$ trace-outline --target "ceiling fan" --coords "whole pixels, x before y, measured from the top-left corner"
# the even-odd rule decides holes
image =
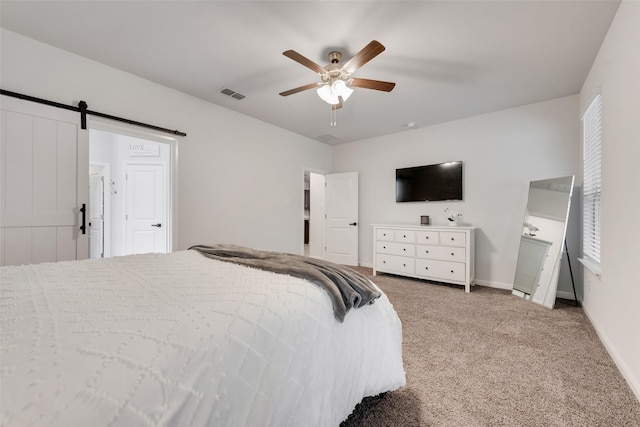
[[[352,87],[370,89],[389,92],[395,87],[395,83],[382,81],[351,77],[350,75],[386,49],[379,41],[373,40],[348,61],[344,64],[340,64],[342,53],[338,51],[329,52],[329,63],[324,68],[293,50],[284,51],[283,55],[316,72],[320,76],[321,82],[312,83],[279,93],[282,96],[287,96],[310,89],[316,88],[320,98],[331,105],[333,111],[342,107],[343,102],[347,100],[353,91]]]

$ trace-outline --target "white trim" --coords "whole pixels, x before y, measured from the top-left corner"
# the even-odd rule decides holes
[[[577,258],[578,261],[588,270],[593,274],[599,278],[601,277],[601,268],[600,264],[588,258]]]
[[[494,282],[482,280],[476,280],[470,285],[475,287],[475,285],[487,287],[491,288],[507,290],[512,291],[513,285],[509,283]],[[368,262],[360,262],[358,266],[369,268],[373,268],[373,264]]]
[[[179,175],[178,166],[179,142],[183,139],[177,136],[170,136],[157,131],[146,130],[134,125],[129,125],[122,123],[116,123],[103,119],[97,119],[89,116],[88,125],[88,130],[95,129],[119,135],[122,135],[169,144],[170,150],[168,168],[166,177],[169,188],[169,194],[167,195],[168,211],[167,223],[171,228],[167,236],[167,246],[170,252],[176,251],[178,242],[178,173]]]
[[[89,166],[96,166],[101,168],[102,170],[101,174],[106,181],[104,184],[104,191],[108,193],[108,197],[104,197],[103,228],[103,257],[107,258],[112,256],[111,246],[112,228],[111,218],[112,214],[111,210],[112,194],[111,163],[109,163],[98,161],[93,161],[89,160]]]
[[[329,172],[319,169],[304,166],[302,169],[303,175],[303,189],[302,196],[303,198],[302,203],[303,215],[304,213],[304,184],[305,184],[304,180],[307,173],[312,173],[324,176],[328,174]],[[303,225],[301,244],[301,254],[304,254],[304,220]],[[321,233],[324,238],[324,223],[321,223],[319,227],[321,228]],[[322,259],[324,257],[311,256],[309,258]],[[318,227],[317,223],[313,225],[310,221],[310,227]],[[324,241],[319,245],[324,248]],[[324,254],[324,250],[322,250],[322,254]],[[321,196],[324,197],[324,194]],[[311,235],[311,228],[310,233]],[[311,192],[310,195],[311,198]]]
[[[600,340],[616,365],[616,366],[637,398],[640,402],[640,379],[634,377],[633,372],[620,357],[614,345],[613,346],[607,337],[597,326],[590,315],[587,308],[583,306],[583,311],[594,329]]]
[[[481,280],[475,280],[470,286],[475,286],[475,285],[492,288],[499,289],[507,290],[511,291],[513,287],[512,284],[506,283],[497,282],[493,282]],[[372,263],[365,262],[361,262],[358,266],[369,268],[373,268]],[[375,283],[375,278],[374,281]]]
[[[582,194],[582,232],[583,242],[582,252],[597,262],[600,262],[601,239],[602,185],[602,100],[600,94],[596,94],[582,117],[582,148],[583,152],[582,161],[582,173],[583,177]]]

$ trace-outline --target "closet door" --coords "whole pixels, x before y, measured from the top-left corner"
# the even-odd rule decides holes
[[[83,203],[88,204],[88,153],[88,131],[80,129],[80,114],[75,112],[8,97],[1,96],[0,198],[0,265],[14,265],[88,258],[88,235],[79,230],[84,216],[80,210]],[[88,205],[85,216],[88,221]]]

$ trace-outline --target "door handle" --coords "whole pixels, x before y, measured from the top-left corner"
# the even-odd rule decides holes
[[[348,224],[351,226],[357,226],[357,222],[353,222],[353,223]]]
[[[86,204],[83,203],[81,209],[80,207],[80,211],[82,214],[82,224],[80,227],[80,229],[83,235],[86,234]]]
[[[162,224],[160,223],[156,224],[151,224],[152,227],[162,227]]]

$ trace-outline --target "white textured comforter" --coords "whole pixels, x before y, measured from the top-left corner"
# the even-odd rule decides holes
[[[314,426],[337,426],[363,397],[395,389],[405,384],[401,353],[401,323],[385,294],[374,304],[349,312],[343,324],[335,320],[329,298],[321,289],[300,279],[208,259],[193,250],[164,255],[152,254],[105,259],[1,268],[0,424],[8,426]]]

